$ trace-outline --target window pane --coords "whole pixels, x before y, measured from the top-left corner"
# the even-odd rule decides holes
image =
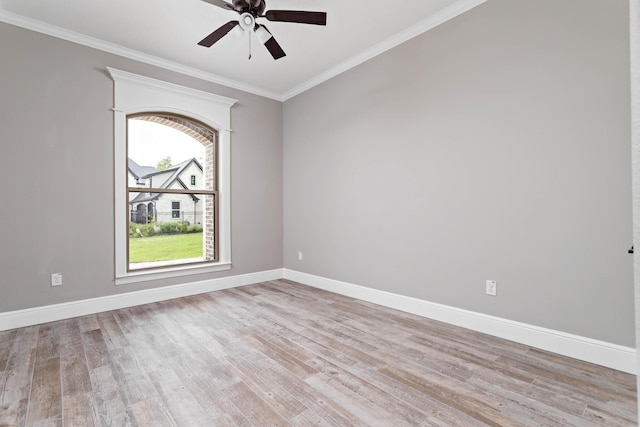
[[[195,190],[215,191],[216,179],[215,157],[216,153],[215,132],[203,125],[183,117],[150,113],[129,117],[127,138],[129,225],[128,266],[129,270],[158,267],[179,264],[217,260],[215,195],[210,194],[190,194]]]
[[[193,194],[157,194],[155,200],[132,205],[129,221],[129,266],[130,270],[158,267],[169,265],[208,261],[216,260],[215,229],[215,195]],[[179,219],[173,217],[173,207],[177,204],[181,206]],[[134,198],[147,193],[134,192]],[[180,202],[170,201],[177,197],[181,198]]]
[[[132,117],[128,119],[128,149],[129,187],[164,188],[174,189],[215,190],[215,175],[214,171],[215,153],[214,139],[209,140],[202,135],[194,134],[197,138],[171,126],[184,129],[183,124],[173,122],[160,116],[150,115]],[[188,123],[187,119],[173,119]],[[198,124],[203,131],[209,131]],[[152,120],[157,120],[163,123],[158,123]]]
[[[181,211],[180,206],[180,202],[172,202],[172,208],[171,215],[172,219],[182,219],[183,214]]]

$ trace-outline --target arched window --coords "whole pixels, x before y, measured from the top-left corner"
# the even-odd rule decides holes
[[[230,111],[235,100],[109,68],[109,72],[115,83],[114,130],[116,209],[116,285],[229,269],[231,265],[230,248]],[[170,254],[159,256],[154,250],[168,247]],[[171,242],[164,244],[161,238],[166,238]],[[136,220],[144,218],[143,225]],[[137,211],[138,206],[146,208]]]
[[[132,204],[140,203],[145,210],[142,223],[147,224],[143,231],[138,227],[135,232],[130,224],[128,248],[128,271],[177,265],[218,261],[218,243],[216,238],[217,210],[217,131],[193,119],[168,113],[152,113],[146,112],[127,116],[127,129],[128,199]],[[140,182],[147,183],[142,188]],[[191,185],[195,181],[199,185]]]

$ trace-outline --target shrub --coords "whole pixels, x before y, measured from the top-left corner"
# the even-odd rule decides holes
[[[188,222],[167,222],[152,224],[139,224],[131,222],[129,224],[129,238],[146,237],[150,237],[155,235],[164,234],[198,233],[203,231],[202,225],[195,225],[191,226]]]
[[[161,224],[161,232],[164,234],[173,234],[182,232],[182,228],[183,226],[181,222],[165,222]]]
[[[157,234],[155,226],[152,224],[139,224],[129,222],[129,236],[133,238],[138,237],[149,237]]]

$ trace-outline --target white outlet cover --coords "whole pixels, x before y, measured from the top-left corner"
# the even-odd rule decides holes
[[[62,274],[60,273],[54,273],[52,274],[51,275],[51,286],[53,287],[62,285]]]
[[[489,295],[493,296],[497,296],[497,282],[493,280],[486,280],[486,294]]]

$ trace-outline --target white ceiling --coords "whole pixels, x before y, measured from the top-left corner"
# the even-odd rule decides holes
[[[265,0],[268,9],[327,11],[327,26],[274,22],[262,18],[257,21],[266,24],[288,56],[275,61],[254,36],[252,40],[252,59],[248,60],[249,48],[248,33],[238,38],[229,34],[209,49],[196,44],[223,23],[239,18],[237,14],[198,0],[0,0],[0,21],[6,22],[222,84],[279,100],[285,100],[301,92],[482,3],[487,0]]]

